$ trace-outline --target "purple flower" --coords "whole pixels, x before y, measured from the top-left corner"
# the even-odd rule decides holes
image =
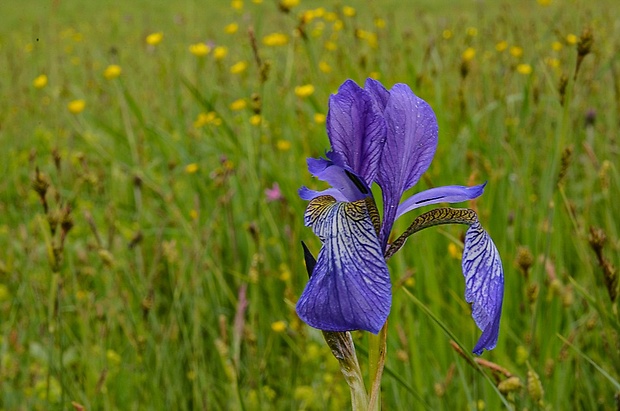
[[[430,204],[455,203],[473,199],[483,194],[485,184],[472,187],[458,186],[439,187],[420,192],[401,202],[402,193],[414,186],[430,165],[437,147],[438,127],[434,112],[426,102],[413,94],[406,84],[396,84],[389,92],[377,81],[368,78],[363,89],[350,79],[342,84],[337,94],[330,96],[327,129],[331,147],[325,158],[308,158],[308,168],[311,174],[330,184],[331,188],[319,192],[303,187],[299,191],[302,198],[310,201],[305,213],[305,222],[323,242],[310,279],[297,304],[297,312],[301,319],[313,327],[326,331],[347,331],[360,329],[378,333],[389,315],[391,304],[391,285],[385,257],[389,248],[388,241],[395,220],[409,211]],[[463,221],[447,217],[434,224],[463,223],[470,225],[466,235],[462,266],[466,284],[465,301],[472,303],[472,317],[483,333],[473,351],[478,354],[495,347],[498,336],[503,294],[503,270],[497,249],[472,212],[473,218]],[[383,218],[381,222],[370,188],[374,182],[381,188],[383,200]]]

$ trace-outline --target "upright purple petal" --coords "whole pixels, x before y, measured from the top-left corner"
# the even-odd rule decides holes
[[[364,89],[370,94],[373,100],[379,107],[382,113],[384,111],[388,101],[390,94],[388,90],[378,81],[371,78],[368,78],[365,83]]]
[[[333,151],[342,155],[345,160],[345,164],[370,185],[375,180],[386,135],[386,124],[380,109],[373,101],[371,95],[351,80],[347,80],[339,89],[337,94],[330,96],[328,114],[326,123],[327,131]]]
[[[466,186],[445,186],[429,189],[415,194],[404,201],[398,207],[396,217],[398,219],[402,215],[414,209],[428,205],[442,203],[456,203],[474,199],[483,194],[486,183],[480,185],[468,187]]]
[[[477,221],[468,229],[465,239],[465,245],[462,260],[462,268],[466,283],[465,300],[472,304],[472,316],[477,325],[483,332],[472,352],[480,356],[484,349],[489,350],[495,348],[498,339],[503,297],[504,280],[502,263],[497,249],[490,237]]]
[[[382,188],[384,204],[384,220],[381,233],[381,243],[385,246],[395,218],[399,201],[404,191],[416,184],[421,176],[429,167],[434,155],[437,146],[438,134],[438,127],[435,115],[432,109],[426,102],[415,95],[406,84],[396,84],[391,90],[384,114],[388,128],[387,138],[383,149],[377,182]]]
[[[296,310],[300,318],[312,327],[327,331],[366,330],[377,334],[386,321],[391,305],[391,285],[388,271],[379,242],[365,204],[364,200],[349,203],[337,202],[331,197],[318,197],[309,204],[305,215],[306,225],[312,226],[315,233],[323,242],[318,258],[311,277],[297,303]]]

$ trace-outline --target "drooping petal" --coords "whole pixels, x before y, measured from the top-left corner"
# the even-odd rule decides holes
[[[323,242],[313,273],[296,306],[296,310],[300,318],[311,326],[326,331],[340,331],[363,330],[378,333],[389,315],[391,304],[391,286],[387,266],[364,200],[349,203],[337,202],[333,198],[325,196],[314,199],[308,206],[305,216],[306,224],[312,227],[315,233]]]
[[[386,124],[380,109],[374,102],[370,94],[360,87],[352,80],[348,80],[340,86],[337,94],[330,96],[326,127],[333,151],[341,154],[345,160],[345,164],[365,181],[370,184],[375,180],[383,146],[386,135]]]
[[[486,183],[470,187],[464,186],[445,186],[429,189],[415,194],[404,201],[398,207],[396,215],[396,219],[407,212],[420,207],[433,204],[444,203],[456,203],[474,199],[483,194]]]
[[[495,348],[498,338],[503,296],[504,281],[502,263],[497,249],[487,232],[481,226],[477,221],[468,229],[465,239],[465,245],[462,260],[462,268],[466,283],[465,300],[472,304],[472,316],[478,327],[482,330],[482,334],[473,350],[475,354],[480,355],[484,349],[489,350]]]
[[[406,84],[396,84],[391,90],[384,114],[388,128],[387,138],[383,149],[377,182],[382,188],[384,204],[384,220],[380,237],[384,246],[391,230],[397,211],[398,204],[404,191],[416,184],[421,176],[428,168],[433,158],[437,146],[438,132],[438,127],[435,115],[431,107],[423,100],[415,95]]]
[[[329,152],[327,154],[328,159],[318,158],[307,158],[308,169],[310,173],[320,179],[329,183],[333,188],[323,193],[328,194],[334,194],[333,190],[337,190],[340,194],[332,195],[340,201],[354,201],[362,199],[371,195],[370,189],[364,181],[352,171],[348,167],[339,165],[338,157],[337,153]],[[299,193],[302,198],[309,197],[319,192],[310,190],[306,188],[302,188]]]

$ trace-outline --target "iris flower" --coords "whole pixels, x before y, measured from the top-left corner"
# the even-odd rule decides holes
[[[331,147],[324,158],[307,159],[309,173],[332,186],[324,191],[313,191],[303,186],[299,191],[301,198],[310,201],[304,215],[305,225],[311,227],[322,243],[311,277],[297,303],[296,310],[302,320],[316,329],[336,332],[364,330],[377,334],[386,322],[391,306],[391,284],[386,260],[403,245],[406,238],[420,229],[439,224],[459,223],[469,225],[465,238],[462,267],[466,285],[465,298],[472,306],[472,317],[483,333],[472,352],[479,354],[495,347],[497,343],[503,296],[503,270],[498,251],[487,232],[482,228],[475,213],[468,209],[439,208],[418,217],[407,231],[390,245],[388,241],[395,220],[414,209],[432,204],[464,202],[482,195],[485,184],[471,187],[453,185],[434,188],[419,192],[401,202],[403,192],[415,186],[432,161],[437,146],[438,126],[434,112],[426,102],[415,95],[406,84],[397,84],[389,91],[378,81],[368,78],[363,89],[350,79],[342,84],[336,94],[330,96],[326,125]],[[383,199],[383,211],[381,219],[371,191],[374,182],[380,187]]]

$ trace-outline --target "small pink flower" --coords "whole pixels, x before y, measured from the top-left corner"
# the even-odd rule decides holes
[[[265,193],[267,201],[268,202],[279,201],[283,199],[282,193],[279,186],[277,182],[274,182],[271,188],[269,188],[265,189]]]

